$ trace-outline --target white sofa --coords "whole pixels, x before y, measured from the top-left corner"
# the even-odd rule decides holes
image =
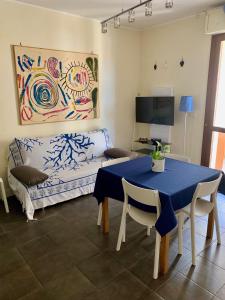
[[[9,159],[8,178],[9,184],[14,193],[21,203],[26,213],[28,220],[32,220],[34,216],[34,211],[38,209],[75,198],[82,195],[88,194],[93,192],[97,171],[101,166],[103,161],[107,160],[104,155],[104,151],[112,147],[111,141],[107,129],[101,129],[99,130],[87,132],[62,134],[54,136],[39,138],[15,138],[9,147]],[[23,165],[28,165],[40,170],[50,176],[46,181],[40,184],[30,187],[24,185],[13,176],[10,171],[12,168]]]

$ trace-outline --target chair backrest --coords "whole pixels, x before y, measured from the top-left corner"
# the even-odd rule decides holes
[[[157,217],[159,217],[160,211],[161,208],[159,195],[158,190],[153,190],[149,189],[141,188],[130,183],[123,178],[122,177],[122,181],[124,193],[124,203],[127,204],[128,204],[128,197],[129,197],[140,203],[145,205],[152,206],[156,207],[157,213]]]
[[[215,180],[207,182],[202,182],[198,184],[195,192],[193,198],[193,200],[199,198],[207,196],[214,194],[216,194],[221,180],[222,178],[222,172],[219,177]]]
[[[102,162],[102,167],[106,167],[112,165],[120,163],[125,162],[131,159],[128,157],[124,157],[120,158],[112,159],[105,161]]]
[[[187,156],[182,155],[178,154],[170,153],[165,153],[165,157],[173,159],[182,161],[187,162],[191,162],[190,158]]]

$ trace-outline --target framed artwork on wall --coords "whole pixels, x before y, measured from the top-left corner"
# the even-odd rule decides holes
[[[75,120],[85,120],[99,118],[98,83],[98,56],[94,54],[90,54],[38,48],[19,46],[14,46],[16,77],[19,102],[19,114],[22,125],[29,124],[52,122]]]

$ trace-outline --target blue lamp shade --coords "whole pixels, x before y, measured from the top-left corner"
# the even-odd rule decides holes
[[[184,112],[192,112],[194,111],[193,98],[192,96],[181,96],[180,104],[179,109],[179,111]]]

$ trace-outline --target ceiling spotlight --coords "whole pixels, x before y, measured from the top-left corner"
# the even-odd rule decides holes
[[[173,0],[166,0],[165,7],[168,8],[172,8],[173,6]]]
[[[119,28],[120,26],[120,18],[119,17],[115,17],[114,20],[114,28]]]
[[[145,6],[145,16],[152,16],[153,12],[152,1],[154,0],[137,0],[140,2],[139,3],[133,6],[126,9],[122,9],[121,12],[118,13],[101,21],[102,31],[102,33],[107,33],[108,31],[107,27],[109,22],[110,25],[112,20],[114,23],[114,28],[119,28],[120,26],[120,16],[122,16],[126,14],[128,14],[128,22],[131,23],[135,21],[135,9],[139,8],[140,7]],[[169,9],[173,7],[173,0],[164,0],[165,2],[165,6],[168,10]]]
[[[104,22],[102,24],[102,33],[107,33],[107,24],[108,23]]]
[[[129,10],[128,15],[128,22],[131,23],[135,21],[135,13],[134,9],[130,9],[132,10]]]
[[[145,8],[145,16],[152,16],[152,2],[150,1],[146,3]]]

